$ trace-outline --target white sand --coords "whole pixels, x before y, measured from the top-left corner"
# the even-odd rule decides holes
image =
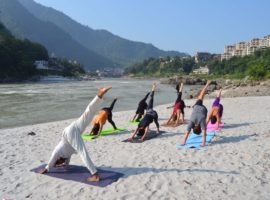
[[[75,182],[62,180],[29,172],[29,170],[47,162],[55,146],[60,139],[62,130],[73,120],[57,122],[0,130],[0,198],[11,199],[121,199],[224,199],[258,199],[263,200],[270,199],[270,133],[269,129],[270,123],[270,96],[262,97],[229,98],[221,100],[225,108],[223,120],[226,124],[224,129],[211,145],[200,150],[188,149],[176,149],[176,144],[182,137],[186,126],[175,128],[161,128],[169,132],[157,138],[140,144],[133,144],[120,142],[128,137],[129,133],[104,137],[91,141],[85,141],[91,157],[96,166],[124,173],[126,175],[114,183],[104,188],[95,187]],[[127,120],[133,115],[133,111],[114,113],[114,118],[118,127],[127,127],[129,131],[134,129],[136,125],[127,125]],[[165,105],[157,107],[161,124],[170,115]],[[71,164],[82,165],[82,161],[78,155],[72,155]],[[212,100],[205,100],[205,104],[209,109]],[[30,130],[38,134],[34,136],[26,135]],[[190,117],[191,109],[186,109],[186,117]],[[192,105],[195,100],[187,100],[186,105]]]

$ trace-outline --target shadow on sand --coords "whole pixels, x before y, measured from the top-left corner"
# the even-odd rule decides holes
[[[229,129],[236,128],[244,126],[248,126],[252,124],[255,124],[253,123],[240,123],[238,124],[225,124],[223,128],[221,129]]]
[[[195,173],[193,172],[206,173],[213,173],[233,175],[238,175],[241,173],[234,171],[229,171],[217,170],[196,168],[192,169],[186,169],[170,168],[166,169],[162,168],[157,168],[139,167],[118,167],[120,168],[114,167],[109,167],[101,166],[100,168],[108,170],[110,170],[118,172],[125,174],[124,177],[125,178],[129,177],[130,176],[142,174],[150,172],[156,173],[169,172],[175,172],[179,173],[186,172]]]
[[[250,135],[231,136],[229,137],[221,136],[219,140],[217,140],[212,144],[217,144],[232,143],[237,143],[239,142],[247,139],[254,136],[257,136],[257,134],[252,134]]]

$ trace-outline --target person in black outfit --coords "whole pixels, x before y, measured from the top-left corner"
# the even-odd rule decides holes
[[[145,97],[139,102],[138,107],[134,116],[132,120],[133,121],[135,120],[137,122],[139,122],[144,114],[145,110],[146,108],[147,110],[147,106],[148,106],[146,102],[147,99],[150,93],[151,92],[147,93]],[[136,120],[135,119],[136,117]]]
[[[143,118],[140,123],[139,123],[137,128],[129,139],[130,140],[131,140],[135,137],[136,133],[138,136],[141,136],[141,139],[139,140],[143,141],[147,134],[149,130],[149,126],[153,121],[156,125],[157,129],[157,134],[159,134],[160,133],[158,119],[158,115],[156,111],[154,110],[153,109],[154,94],[156,86],[155,82],[152,87],[152,90],[150,94],[150,98],[148,106],[146,112],[145,116]]]

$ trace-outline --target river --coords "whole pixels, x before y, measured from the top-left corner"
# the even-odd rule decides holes
[[[102,79],[104,80],[90,81],[73,81],[51,82],[44,82],[21,84],[0,84],[0,129],[4,128],[34,124],[53,121],[56,121],[78,117],[82,113],[89,102],[96,94],[97,88],[105,86],[112,86],[113,88],[106,96],[103,106],[109,106],[114,97],[119,98],[115,105],[114,111],[135,110],[139,101],[140,101],[151,88],[151,84],[155,81],[151,80],[141,80],[119,79]],[[176,94],[174,87],[170,85],[159,84],[159,81],[156,81],[158,85],[157,88],[154,105],[158,105],[175,102]],[[187,92],[188,86],[184,88]]]

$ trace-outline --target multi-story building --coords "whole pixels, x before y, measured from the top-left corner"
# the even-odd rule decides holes
[[[221,60],[233,58],[231,57],[235,56],[239,56],[241,57],[252,54],[253,53],[258,49],[270,47],[270,35],[268,35],[261,39],[259,38],[255,38],[251,40],[248,42],[240,42],[234,45],[229,45],[225,46],[224,51],[224,52],[221,56]]]

